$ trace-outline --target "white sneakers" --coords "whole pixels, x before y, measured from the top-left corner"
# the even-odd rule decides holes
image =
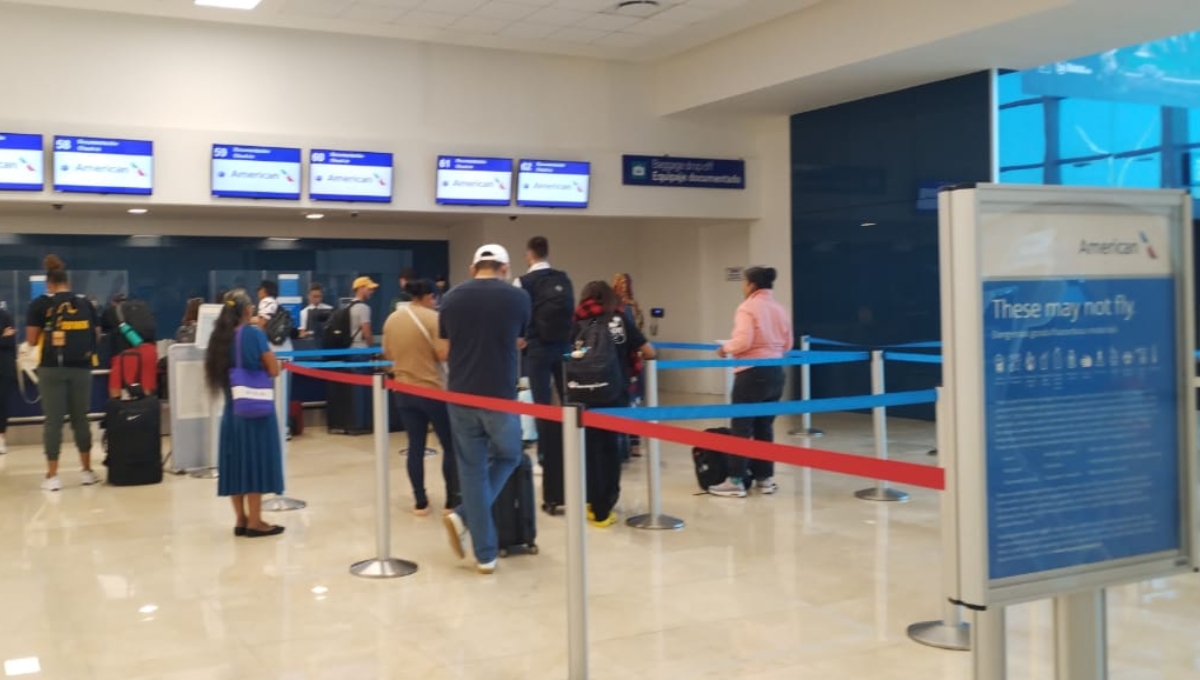
[[[746,487],[740,480],[728,479],[718,485],[709,487],[708,492],[712,495],[723,497],[744,498],[748,495]],[[768,495],[777,493],[779,487],[772,477],[762,480],[757,480],[753,486],[760,493]]]
[[[461,560],[465,559],[468,553],[468,531],[460,516],[455,512],[451,512],[442,517],[452,551]],[[494,559],[487,563],[476,563],[476,571],[482,575],[494,575],[499,560]]]
[[[468,535],[466,527],[460,516],[456,513],[451,513],[443,517],[444,524],[450,543],[451,549],[460,560],[466,557]]]
[[[60,477],[56,476],[43,479],[41,485],[41,489],[45,491],[55,492],[60,491],[63,487]],[[81,484],[84,486],[92,486],[100,483],[100,477],[93,471],[89,470],[81,471]]]

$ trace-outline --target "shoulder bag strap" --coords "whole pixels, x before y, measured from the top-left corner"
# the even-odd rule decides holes
[[[443,379],[447,378],[448,372],[447,368],[443,362],[437,360],[437,346],[433,338],[419,318],[412,310],[411,305],[404,308],[408,314],[427,341],[430,347],[434,352],[434,357],[437,362]]]

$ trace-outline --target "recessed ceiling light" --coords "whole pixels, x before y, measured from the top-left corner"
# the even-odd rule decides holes
[[[260,4],[262,0],[195,0],[195,6],[229,9],[246,10],[251,10],[255,8]]]
[[[326,215],[319,213],[310,213],[305,215],[306,219],[315,220],[323,219]]]
[[[137,215],[142,215],[148,213],[148,209],[144,208],[131,208],[126,211],[130,214]]]
[[[872,227],[877,226],[877,222],[863,222],[859,225],[862,227]]]
[[[269,237],[268,240],[270,241],[285,242],[294,242],[300,239],[293,237]]]

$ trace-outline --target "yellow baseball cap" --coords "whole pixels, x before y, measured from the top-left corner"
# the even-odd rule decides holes
[[[352,287],[355,291],[364,288],[376,289],[380,286],[369,277],[364,276],[360,276],[354,280]]]

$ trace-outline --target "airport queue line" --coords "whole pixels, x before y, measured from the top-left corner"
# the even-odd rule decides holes
[[[630,527],[651,530],[680,530],[685,522],[661,513],[661,441],[800,467],[808,474],[814,469],[875,480],[875,486],[854,494],[865,501],[904,501],[909,496],[890,487],[892,482],[940,491],[945,487],[944,471],[941,467],[887,459],[886,407],[936,402],[936,390],[884,394],[881,374],[885,352],[794,352],[778,360],[707,359],[686,361],[647,361],[647,408],[587,410],[573,405],[557,407],[470,395],[403,384],[385,377],[388,361],[354,361],[352,357],[375,355],[375,348],[334,351],[317,350],[279,353],[286,372],[335,383],[371,389],[376,481],[376,556],[350,564],[350,573],[364,578],[395,578],[411,575],[419,569],[418,563],[391,555],[390,455],[388,448],[388,392],[398,392],[443,402],[563,423],[565,514],[567,533],[568,668],[570,680],[586,680],[590,673],[588,649],[585,428],[590,427],[643,437],[649,445],[648,470],[649,513],[628,519]],[[797,366],[862,361],[867,356],[873,364],[873,395],[776,403],[703,406],[658,406],[658,370],[729,368],[745,365]],[[800,446],[765,442],[664,424],[660,421],[701,420],[739,416],[786,415],[870,409],[873,414],[876,458]],[[276,408],[286,408],[286,379],[283,373],[276,380]],[[700,349],[700,344],[664,343],[667,349]],[[283,502],[274,507],[279,510],[293,509]],[[312,361],[335,355],[335,361]]]

